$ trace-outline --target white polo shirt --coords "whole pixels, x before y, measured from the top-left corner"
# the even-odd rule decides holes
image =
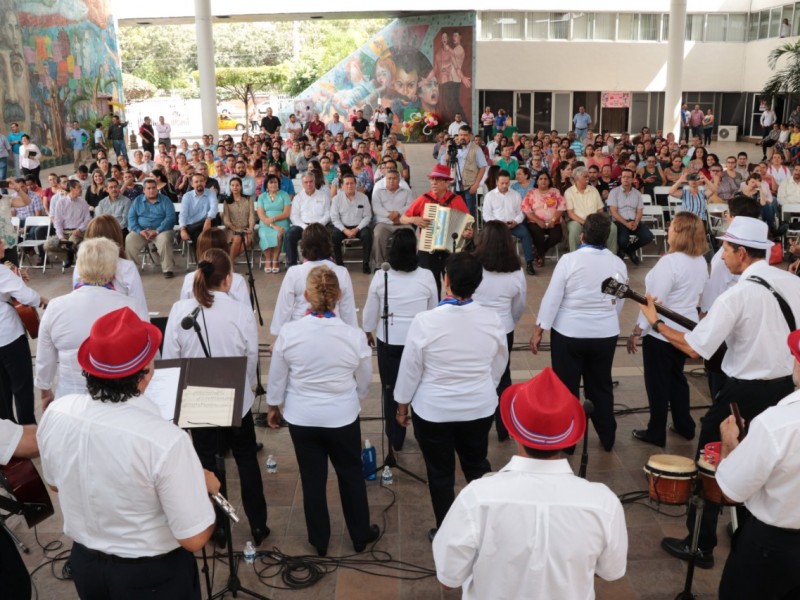
[[[521,317],[526,307],[527,283],[524,273],[521,268],[515,272],[503,273],[483,270],[483,277],[481,283],[473,295],[473,299],[481,305],[496,312],[500,319],[505,332],[509,333],[514,331],[515,326]]]
[[[519,193],[510,188],[504,195],[497,188],[485,194],[482,207],[483,218],[485,222],[496,220],[506,223],[513,221],[520,224],[524,221],[525,217],[522,211],[522,199]]]

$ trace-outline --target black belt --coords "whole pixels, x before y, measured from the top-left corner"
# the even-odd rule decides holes
[[[79,546],[81,550],[94,557],[103,560],[124,564],[139,564],[156,562],[176,554],[182,550],[180,546],[167,553],[153,556],[147,556],[131,558],[121,557],[89,548],[77,542],[73,542],[75,546]]]
[[[760,525],[769,530],[772,530],[779,533],[795,535],[800,535],[800,529],[791,529],[775,526],[768,524],[753,516],[753,520]]]
[[[768,379],[748,380],[731,377],[727,377],[732,382],[745,384],[756,383],[762,384],[767,383],[780,383],[788,381],[793,381],[793,377],[791,375],[772,379]]]

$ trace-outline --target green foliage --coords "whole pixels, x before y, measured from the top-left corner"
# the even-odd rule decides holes
[[[123,73],[123,89],[125,100],[129,102],[134,102],[152,98],[158,91],[156,87],[148,81],[127,73]]]
[[[775,96],[782,93],[786,93],[795,100],[800,99],[800,41],[792,43],[788,43],[773,50],[768,57],[768,64],[771,70],[775,71],[781,59],[785,59],[783,68],[774,73],[766,83],[761,93],[769,101]]]
[[[239,99],[245,104],[245,114],[247,114],[249,101],[255,98],[254,93],[274,89],[283,89],[286,78],[285,68],[279,66],[263,66],[259,67],[216,68],[216,74],[218,97],[222,99]],[[195,73],[195,78],[199,78],[199,74]]]

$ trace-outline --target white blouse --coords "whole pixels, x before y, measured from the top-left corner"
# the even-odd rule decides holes
[[[387,272],[389,317],[388,322],[388,340],[384,338],[384,328],[381,317],[383,313],[384,299],[384,272],[379,270],[374,276],[370,284],[362,318],[364,331],[376,334],[378,339],[385,343],[401,346],[405,345],[409,327],[415,315],[421,312],[435,308],[438,303],[438,294],[435,280],[431,271],[422,267],[410,272],[398,271],[391,269]]]
[[[37,307],[41,302],[39,294],[27,286],[24,281],[7,267],[0,263],[0,347],[6,346],[23,335],[25,331],[21,320],[16,313],[15,309],[8,302],[13,298],[22,304]]]
[[[473,299],[480,304],[495,311],[499,317],[506,333],[512,332],[522,315],[526,305],[527,283],[524,273],[521,268],[517,271],[506,273],[494,272],[484,269],[482,282],[473,295]]]
[[[131,297],[134,301],[135,311],[141,320],[148,321],[150,320],[146,299],[140,274],[136,264],[132,261],[127,259],[117,258],[115,276],[112,282],[115,289],[124,295]],[[77,284],[80,280],[80,273],[77,265],[73,271],[73,286]]]
[[[235,300],[244,304],[252,310],[250,301],[249,288],[247,283],[243,276],[237,273],[233,273],[232,285],[228,295]],[[193,286],[195,271],[186,274],[181,288],[179,300],[189,300],[194,299]]]

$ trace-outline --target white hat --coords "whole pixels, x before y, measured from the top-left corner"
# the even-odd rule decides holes
[[[724,235],[716,237],[717,239],[741,246],[758,249],[768,250],[775,244],[768,239],[768,226],[764,221],[755,218],[742,216],[738,216],[733,219]]]

